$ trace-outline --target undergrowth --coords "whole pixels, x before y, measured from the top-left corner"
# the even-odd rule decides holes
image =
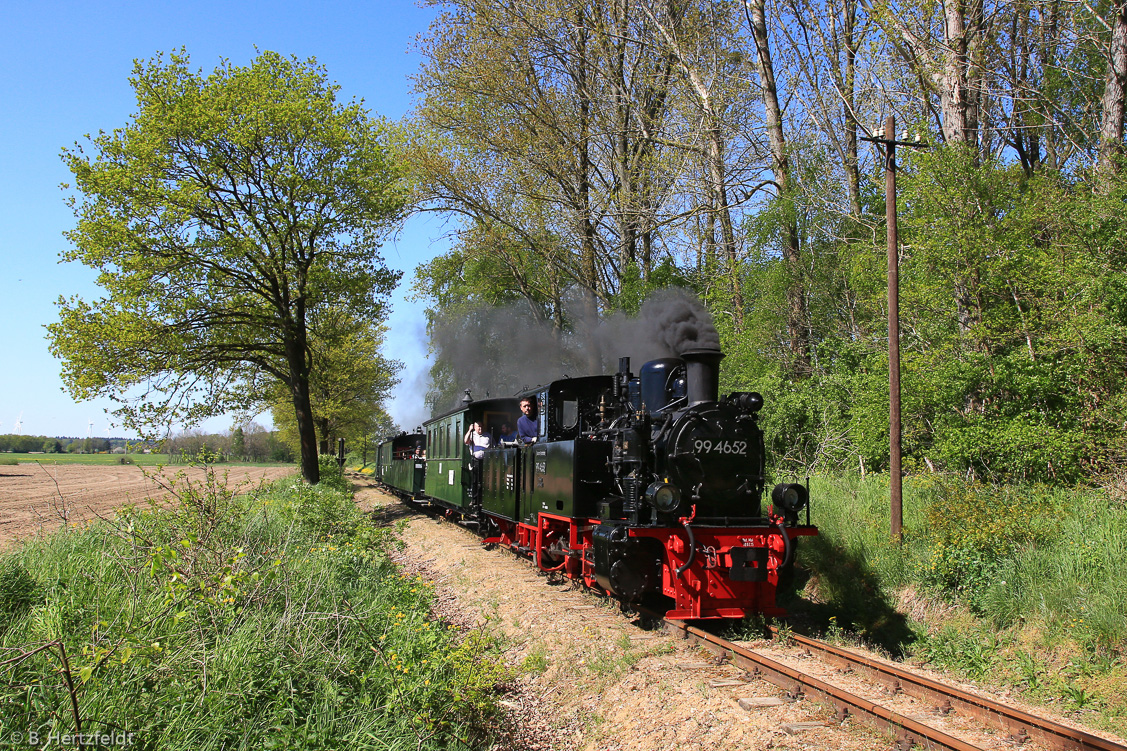
[[[323,482],[314,487],[297,480],[230,491],[213,469],[199,485],[180,478],[171,485],[176,502],[170,509],[150,505],[123,509],[113,521],[42,538],[0,559],[0,697],[0,737],[30,739],[82,734],[129,734],[130,749],[323,749],[344,748],[431,749],[472,747],[486,737],[495,709],[496,687],[509,678],[492,640],[477,631],[466,635],[432,617],[432,590],[422,579],[401,574],[387,557],[395,533],[370,522],[354,507],[337,470],[322,466]]]

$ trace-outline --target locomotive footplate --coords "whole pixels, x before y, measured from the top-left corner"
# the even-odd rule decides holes
[[[769,549],[765,547],[735,547],[730,550],[731,567],[729,571],[729,576],[732,581],[751,582],[760,582],[767,581],[768,575],[768,567]]]

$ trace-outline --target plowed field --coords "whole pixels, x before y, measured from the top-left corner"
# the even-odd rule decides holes
[[[199,480],[204,476],[204,469],[192,467],[165,468],[159,476],[153,466],[145,469],[132,465],[97,466],[70,464],[50,465],[20,464],[15,466],[0,466],[0,550],[9,547],[17,540],[60,527],[64,515],[72,524],[102,516],[110,516],[115,508],[128,503],[142,503],[148,498],[164,499],[168,497],[167,487],[180,472],[186,479]],[[226,471],[229,486],[277,479],[296,473],[295,467],[248,467],[232,466],[218,470],[220,476]]]

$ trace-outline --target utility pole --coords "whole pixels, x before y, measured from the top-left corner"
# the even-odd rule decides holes
[[[918,141],[896,140],[894,116],[889,115],[885,120],[883,130],[871,137],[864,137],[860,140],[870,141],[881,147],[885,167],[887,244],[889,384],[890,388],[890,521],[891,536],[898,543],[902,541],[903,503],[902,498],[901,412],[899,322],[898,235],[896,197],[896,171],[895,150],[897,145],[919,148],[926,148],[928,144]]]

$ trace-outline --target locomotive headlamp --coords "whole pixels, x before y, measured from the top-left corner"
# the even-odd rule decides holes
[[[764,402],[763,397],[759,392],[741,392],[732,394],[732,397],[741,410],[751,413],[757,413],[762,407]]]
[[[644,500],[660,512],[669,513],[676,511],[680,504],[681,498],[680,490],[676,486],[666,482],[653,482],[646,490],[644,494]]]
[[[772,503],[776,510],[780,511],[789,516],[795,514],[800,510],[806,507],[809,499],[808,490],[804,485],[796,483],[779,483],[773,489],[771,495]]]

